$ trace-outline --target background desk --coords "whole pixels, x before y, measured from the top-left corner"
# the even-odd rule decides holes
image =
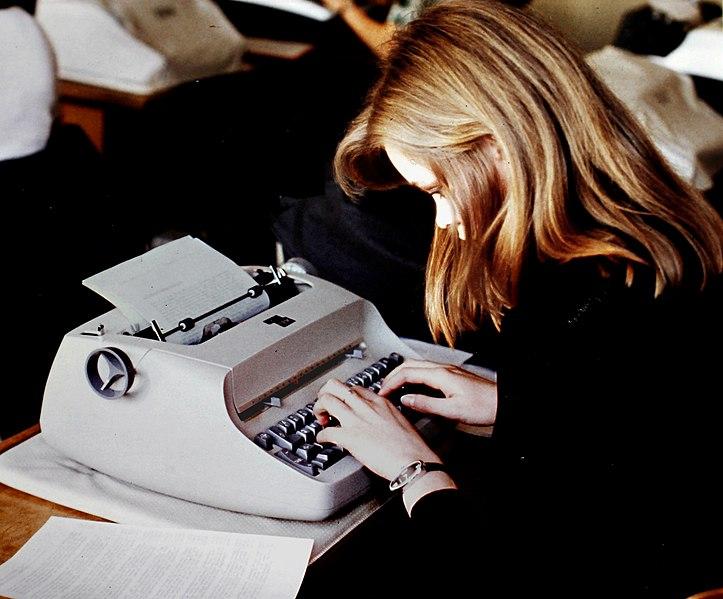
[[[142,95],[61,79],[58,83],[58,116],[62,123],[80,126],[93,143],[97,150],[102,151],[104,147],[105,123],[107,112],[114,107],[122,107],[137,110],[141,110],[155,94]]]
[[[147,94],[137,94],[104,87],[61,79],[58,83],[59,115],[62,122],[80,126],[99,151],[104,149],[106,126],[106,119],[108,112],[116,108],[140,110],[151,100],[170,90],[166,89]],[[251,69],[273,60],[295,61],[304,56],[313,49],[313,45],[305,43],[252,37],[246,39],[246,69]]]

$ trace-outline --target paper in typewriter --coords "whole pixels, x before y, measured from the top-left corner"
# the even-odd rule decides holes
[[[187,236],[153,249],[84,280],[83,284],[105,298],[117,307],[129,321],[134,332],[146,327],[154,319],[164,334],[176,328],[180,321],[189,318],[196,319],[243,295],[256,284],[253,278],[236,263],[198,239]],[[205,328],[226,317],[236,324],[262,311],[269,307],[269,299],[265,292],[258,297],[243,299],[196,322],[193,328],[185,332],[179,331],[167,336],[166,341],[192,345],[201,341]]]

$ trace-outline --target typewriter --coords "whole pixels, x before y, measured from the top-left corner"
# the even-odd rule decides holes
[[[287,273],[275,267],[243,267],[249,282],[248,291],[227,304],[266,298],[238,323],[222,317],[204,326],[204,335],[190,344],[175,342],[155,324],[136,331],[118,308],[94,318],[64,335],[47,380],[40,422],[45,440],[61,453],[96,470],[138,486],[183,499],[228,510],[288,519],[323,520],[360,497],[370,488],[371,476],[360,463],[340,447],[315,443],[321,426],[311,411],[319,389],[330,377],[376,390],[387,373],[406,358],[418,356],[388,328],[373,304],[323,279],[303,273]],[[174,329],[192,329],[201,319],[188,318]],[[430,423],[424,417],[415,424],[422,430]],[[215,314],[203,314],[206,321]]]

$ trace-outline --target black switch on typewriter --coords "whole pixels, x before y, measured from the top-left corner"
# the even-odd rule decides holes
[[[279,276],[280,272],[277,270],[273,271],[262,269],[256,269],[252,276],[257,284],[262,286],[269,297],[271,305],[275,306],[285,301],[298,294],[299,292],[293,280],[287,276]]]

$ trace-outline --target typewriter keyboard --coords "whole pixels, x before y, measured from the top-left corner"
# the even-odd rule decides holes
[[[313,402],[288,415],[256,436],[254,440],[257,445],[270,452],[283,462],[309,476],[316,476],[343,458],[348,453],[339,446],[328,444],[320,444],[316,442],[317,433],[323,428],[313,413]],[[393,352],[388,357],[384,357],[346,380],[348,386],[363,386],[377,393],[381,387],[381,383],[385,375],[402,363],[404,359],[400,354]],[[334,418],[329,425],[334,426]]]

